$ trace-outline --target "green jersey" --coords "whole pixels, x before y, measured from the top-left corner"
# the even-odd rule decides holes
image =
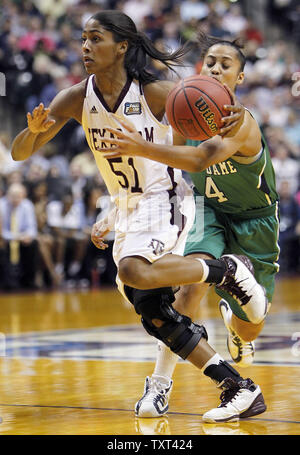
[[[251,159],[243,157],[231,157],[225,161],[214,165],[199,173],[189,173],[195,186],[194,191],[196,206],[196,214],[193,227],[190,231],[187,238],[184,255],[204,253],[216,258],[220,257],[225,254],[247,255],[252,263],[256,280],[265,288],[269,302],[272,301],[275,284],[275,276],[278,271],[278,266],[277,262],[279,253],[278,240],[279,225],[278,216],[278,196],[276,190],[275,177],[271,159],[266,142],[262,135],[262,148],[258,156]],[[234,314],[239,318],[248,321],[247,315],[233,297],[227,293],[216,289],[217,293],[228,302]],[[201,142],[188,140],[187,145],[197,146]],[[202,196],[201,203],[197,204],[197,195]]]
[[[260,153],[257,158],[252,162],[248,158],[235,156],[230,158],[223,162],[211,166],[202,172],[196,173],[189,173],[195,186],[195,192],[205,197],[205,203],[217,210],[225,213],[238,215],[251,210],[261,209],[272,206],[278,199],[276,189],[275,176],[267,144],[262,135],[262,148]],[[187,145],[198,146],[202,141],[188,140]]]

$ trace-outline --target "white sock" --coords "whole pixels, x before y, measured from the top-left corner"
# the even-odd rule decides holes
[[[157,347],[157,357],[154,372],[152,376],[160,381],[160,382],[168,384],[173,375],[175,367],[179,358],[177,354],[173,353],[165,344],[158,340]]]
[[[215,365],[219,365],[219,362],[224,360],[217,352],[214,356],[209,359],[201,369],[202,372],[204,372],[207,367],[214,364]]]
[[[203,268],[203,275],[201,280],[199,280],[199,283],[203,283],[207,279],[209,272],[209,268],[203,259],[199,258],[193,258],[200,262]]]

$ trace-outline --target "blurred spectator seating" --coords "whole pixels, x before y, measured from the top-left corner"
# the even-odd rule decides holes
[[[267,140],[276,173],[278,190],[282,195],[283,213],[292,212],[293,201],[300,199],[299,171],[300,161],[300,91],[294,76],[300,73],[299,55],[300,33],[299,21],[300,9],[299,0],[265,1],[265,30],[260,30],[251,15],[245,1],[233,2],[226,0],[201,1],[197,0],[46,0],[3,0],[1,4],[0,27],[0,71],[6,75],[6,97],[0,97],[0,202],[5,214],[8,203],[8,190],[16,184],[26,186],[28,196],[23,198],[28,211],[33,210],[29,202],[33,201],[37,227],[32,243],[36,271],[35,282],[39,287],[73,281],[95,286],[101,283],[113,284],[116,271],[112,258],[113,232],[108,239],[109,248],[103,251],[96,249],[90,241],[90,232],[93,222],[107,213],[109,198],[91,152],[88,148],[82,128],[75,120],[70,120],[54,139],[25,162],[13,162],[10,153],[10,141],[26,124],[26,112],[42,102],[47,106],[59,91],[86,78],[86,73],[81,60],[81,32],[86,20],[101,9],[119,9],[131,16],[139,29],[144,31],[158,48],[173,50],[189,39],[195,39],[199,30],[224,39],[242,38],[245,42],[244,52],[246,56],[245,81],[237,90],[237,96],[256,118]],[[158,78],[175,80],[200,72],[202,65],[197,47],[185,57],[184,66],[177,68],[177,75],[155,60],[149,61],[149,68]],[[7,251],[9,240],[4,239],[2,223],[1,251],[1,267],[9,258]],[[285,249],[289,247],[282,229],[288,224],[285,217],[281,225],[281,253],[285,258]],[[29,250],[29,245],[19,242],[20,250]],[[18,267],[10,266],[11,271],[22,270],[21,258]],[[20,273],[15,282],[25,282],[24,277]],[[279,39],[273,39],[274,26]],[[286,180],[291,198],[287,198]]]
[[[280,222],[279,243],[281,251],[279,258],[279,262],[281,269],[281,273],[285,273],[294,274],[299,273],[300,259],[300,207],[291,189],[289,181],[282,180],[279,186],[280,204]]]
[[[2,285],[4,289],[33,288],[34,284],[37,261],[37,223],[33,204],[30,200],[26,198],[26,189],[21,183],[13,183],[8,187],[7,194],[0,199],[1,242],[1,274]]]
[[[85,236],[82,231],[83,225],[83,205],[81,201],[74,201],[73,194],[71,188],[67,189],[65,188],[63,193],[59,199],[52,200],[46,205],[47,223],[55,242],[54,253],[55,272],[62,278],[73,279],[78,275],[85,252]]]

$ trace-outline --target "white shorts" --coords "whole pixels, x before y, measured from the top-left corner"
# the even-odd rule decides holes
[[[175,194],[167,191],[145,195],[141,197],[136,207],[130,213],[127,209],[125,217],[125,212],[119,211],[117,216],[115,238],[113,250],[113,257],[117,267],[121,259],[132,256],[139,256],[143,257],[152,263],[164,256],[171,253],[179,255],[183,255],[187,236],[189,231],[192,227],[195,215],[195,204],[192,190],[183,178],[176,187]],[[123,284],[117,275],[116,281],[119,290],[127,301],[124,291]]]

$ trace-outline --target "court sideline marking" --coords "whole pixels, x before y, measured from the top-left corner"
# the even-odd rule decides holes
[[[133,413],[133,410],[113,408],[86,407],[80,406],[73,406],[51,405],[38,405],[16,404],[4,404],[0,403],[0,407],[23,407],[42,408],[65,409],[69,409],[88,410],[109,411],[128,412]],[[241,422],[250,421],[256,421],[280,423],[289,423],[300,424],[300,421],[286,420],[281,419],[259,418],[247,418],[240,420]],[[180,415],[189,416],[202,417],[203,414],[194,413],[178,412],[168,412],[168,415]]]

